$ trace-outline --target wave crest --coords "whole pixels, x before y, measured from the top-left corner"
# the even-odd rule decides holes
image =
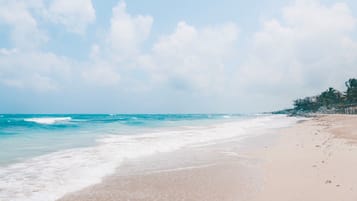
[[[65,122],[70,121],[73,119],[70,117],[44,117],[40,118],[28,118],[23,120],[27,122],[32,122],[40,124],[48,124],[48,125],[57,123],[61,122]]]

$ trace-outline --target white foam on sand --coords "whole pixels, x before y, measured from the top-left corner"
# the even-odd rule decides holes
[[[218,143],[222,140],[226,140],[232,138],[245,138],[259,133],[258,131],[264,129],[285,127],[295,123],[298,119],[277,115],[272,116],[263,116],[252,119],[215,124],[205,126],[165,130],[152,133],[133,135],[112,135],[99,139],[97,145],[93,147],[64,150],[5,167],[0,167],[0,200],[23,201],[53,201],[70,192],[76,191],[93,184],[100,182],[102,178],[115,172],[116,168],[120,167],[121,161],[152,155],[156,153],[168,152],[189,146],[196,146],[202,144]],[[48,120],[40,122],[53,122]]]

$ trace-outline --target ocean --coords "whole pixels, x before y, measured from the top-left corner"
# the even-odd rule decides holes
[[[1,114],[0,119],[0,201],[53,201],[70,192],[76,191],[93,184],[98,183],[106,176],[114,173],[124,160],[138,159],[160,153],[169,152],[191,146],[202,145],[222,142],[232,139],[241,139],[242,143],[249,137],[262,134],[262,130],[286,127],[295,123],[298,119],[279,115],[252,115],[218,114],[92,114],[54,114],[48,115],[28,114],[24,115],[18,114]]]

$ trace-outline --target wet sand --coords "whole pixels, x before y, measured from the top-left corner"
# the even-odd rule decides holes
[[[139,201],[163,200],[168,201],[184,200],[211,201],[229,201],[233,200],[256,201],[350,201],[357,201],[357,116],[335,115],[323,115],[303,122],[288,128],[277,130],[272,134],[256,137],[247,141],[244,147],[237,141],[199,147],[195,147],[184,150],[126,162],[118,169],[117,174],[109,176],[101,183],[67,195],[60,201],[118,201],[122,200]]]
[[[120,200],[141,201],[148,201],[152,200],[159,201],[178,201],[185,200],[189,201],[200,200],[218,200],[223,201],[244,200],[250,200],[257,190],[261,176],[257,176],[258,168],[261,162],[243,154],[241,146],[236,146],[235,141],[221,144],[198,147],[193,147],[171,153],[161,154],[154,157],[149,157],[135,161],[129,161],[125,163],[118,169],[117,174],[109,176],[101,183],[68,195],[61,199],[61,201],[116,201]]]

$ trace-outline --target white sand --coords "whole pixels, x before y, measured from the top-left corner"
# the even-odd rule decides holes
[[[251,149],[237,150],[234,142],[214,147],[208,146],[179,153],[185,162],[177,166],[173,165],[163,170],[136,172],[129,174],[120,174],[109,177],[100,184],[95,185],[78,192],[66,196],[60,201],[117,201],[121,200],[140,201],[174,201],[178,200],[195,201],[232,201],[236,200],[257,201],[357,201],[357,147],[355,143],[357,139],[357,116],[335,115],[324,115],[276,132],[277,139],[273,144],[265,142],[265,138],[261,137]],[[178,155],[170,154],[160,157],[159,162],[169,164],[173,161],[182,160]]]

